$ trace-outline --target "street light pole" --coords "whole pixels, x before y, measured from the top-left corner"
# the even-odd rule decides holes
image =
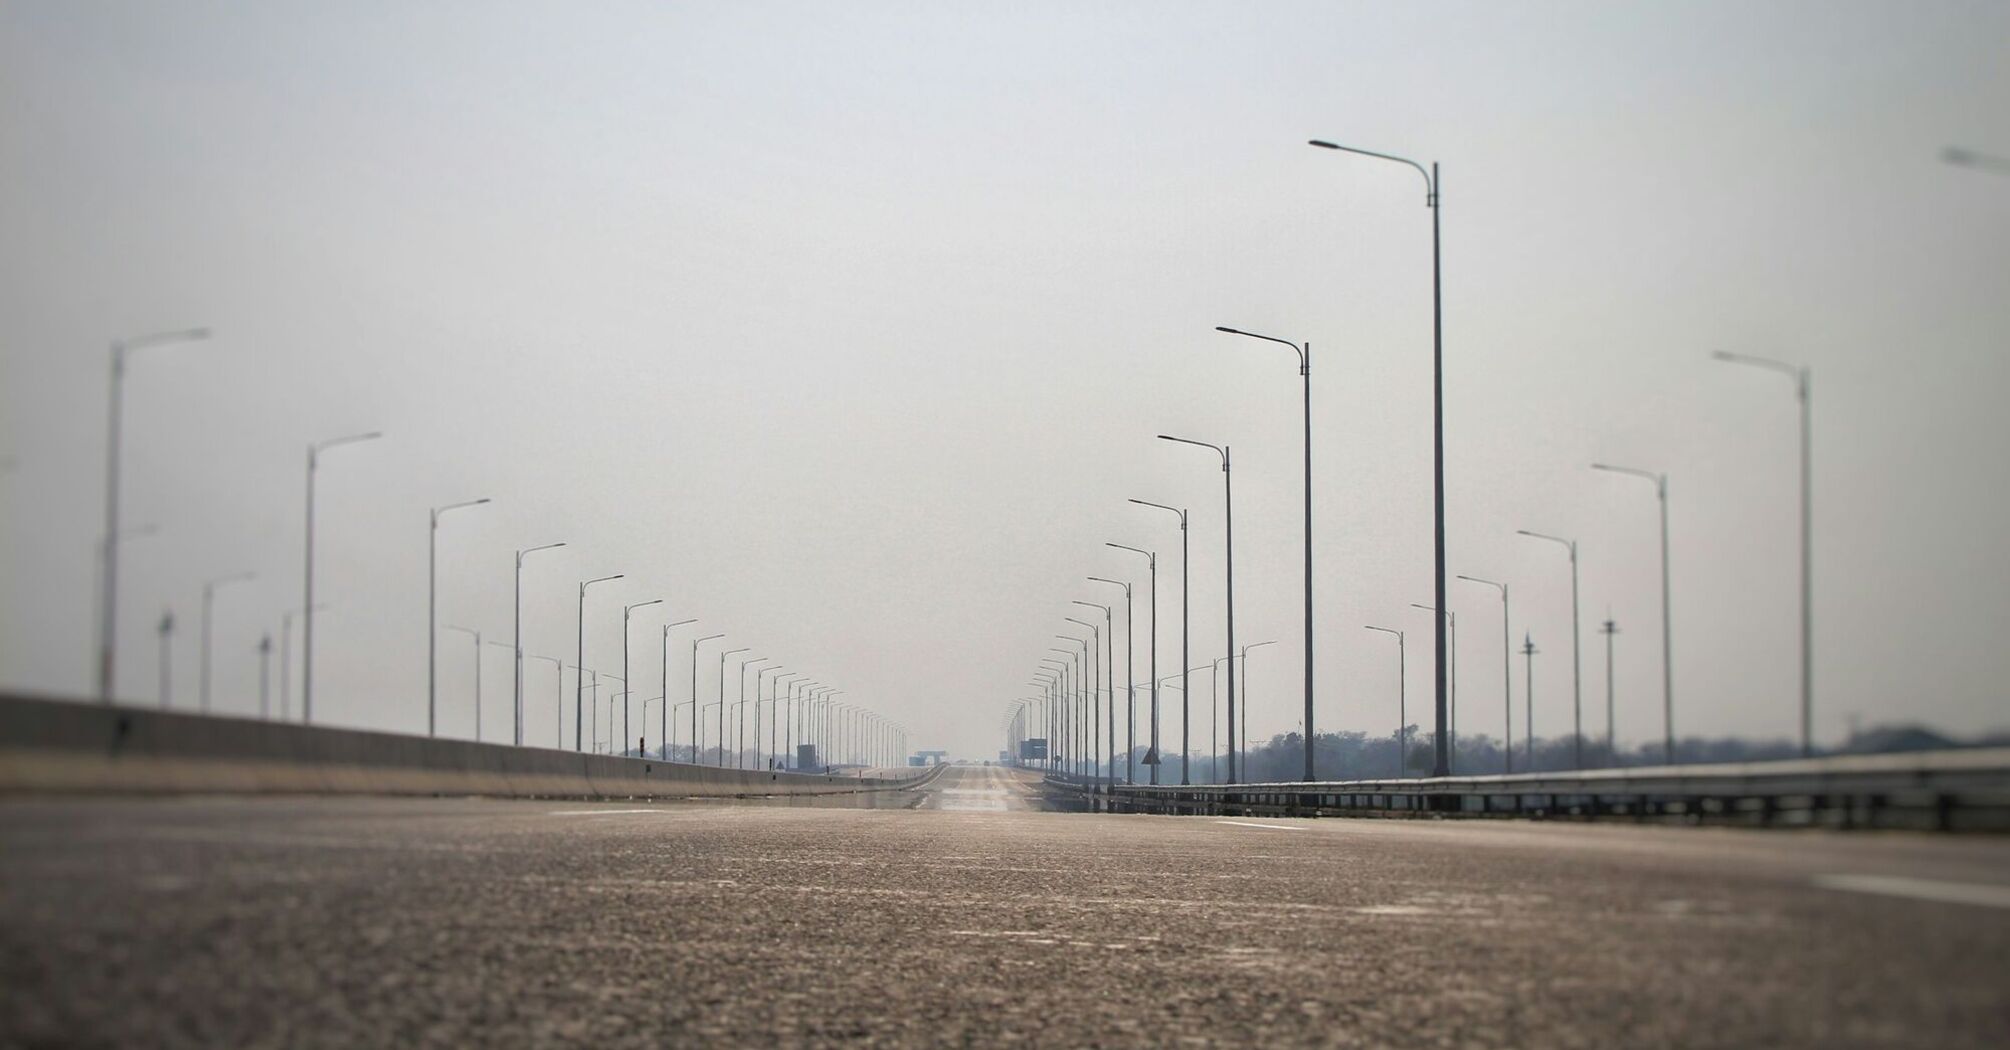
[[[430,515],[428,575],[428,737],[436,736],[437,646],[437,539],[441,517],[449,511],[490,503],[488,497],[432,508]]]
[[[575,668],[583,668],[584,610],[584,602],[588,588],[595,584],[621,579],[626,574],[614,574],[580,582],[578,591],[576,649]],[[584,710],[585,706],[585,682],[583,677],[576,675],[575,718],[575,752],[583,751]]]
[[[630,646],[630,617],[635,609],[661,604],[664,599],[658,599],[624,605],[622,620],[622,659],[624,688],[632,690],[628,685],[630,672],[629,662]],[[621,748],[625,749],[625,741],[630,738],[630,727],[629,716],[632,706],[629,695],[625,693],[622,699],[622,717]],[[644,724],[646,733],[646,710]]]
[[[311,724],[313,685],[313,633],[315,606],[313,594],[314,567],[315,483],[320,454],[338,446],[374,440],[382,436],[380,432],[369,432],[321,441],[309,446],[307,459],[303,621],[303,724]]]
[[[1455,759],[1456,751],[1456,615],[1448,611],[1441,612],[1435,607],[1420,603],[1411,603],[1412,607],[1440,614],[1447,641],[1451,660],[1448,669],[1448,716],[1446,730],[1448,749]]]
[[[1639,477],[1651,481],[1655,485],[1660,518],[1661,585],[1664,697],[1664,761],[1670,765],[1674,763],[1674,737],[1672,713],[1672,642],[1669,555],[1667,474],[1595,462],[1591,469]]]
[[[256,578],[256,572],[244,572],[214,580],[205,583],[202,595],[199,709],[205,713],[209,711],[211,703],[213,601],[216,590],[231,583],[246,582]]]
[[[1573,693],[1575,738],[1573,746],[1575,768],[1584,769],[1581,697],[1581,679],[1580,628],[1578,570],[1578,548],[1575,540],[1524,530],[1517,530],[1518,534],[1559,544],[1565,547],[1568,552],[1571,576],[1572,608],[1571,636],[1573,645]]]
[[[1614,685],[1614,636],[1620,632],[1608,609],[1608,616],[1599,630],[1606,636],[1605,654],[1606,660],[1606,682],[1608,725],[1608,761],[1614,765],[1618,765],[1616,745]]]
[[[453,625],[443,625],[449,630],[470,635],[474,646],[474,692],[475,696],[474,713],[475,739],[477,743],[482,742],[481,650],[482,641],[481,632],[477,629]]]
[[[1114,649],[1113,607],[1091,602],[1076,600],[1074,604],[1102,610],[1105,614],[1105,622],[1101,635],[1104,648],[1102,663],[1105,679],[1105,703],[1107,733],[1106,746],[1100,750],[1106,758],[1106,772],[1111,783],[1115,781],[1114,747],[1116,738],[1114,719]]]
[[[102,577],[100,648],[97,671],[99,699],[108,705],[113,702],[117,615],[117,586],[123,398],[126,366],[130,356],[143,349],[207,339],[211,333],[205,327],[185,330],[157,333],[130,340],[116,340],[110,344],[110,363],[105,518],[103,537],[104,561]]]
[[[1180,669],[1194,662],[1189,628],[1192,621],[1188,599],[1193,592],[1186,571],[1191,562],[1186,545],[1186,507],[1171,507],[1143,499],[1133,499],[1141,507],[1154,507],[1180,518]],[[1152,782],[1158,782],[1158,767],[1166,763],[1166,757],[1158,748],[1158,555],[1152,555]],[[1180,679],[1180,787],[1191,781],[1186,772],[1186,721],[1188,717],[1188,701],[1186,697],[1186,672],[1181,671]],[[1135,552],[1137,547],[1125,547]]]
[[[1432,162],[1429,169],[1407,158],[1346,146],[1323,140],[1310,140],[1312,146],[1409,165],[1425,178],[1427,190],[1426,204],[1432,219],[1433,321],[1434,332],[1433,377],[1434,531],[1434,605],[1439,608],[1447,608],[1447,584],[1444,441],[1442,272],[1440,242],[1440,184],[1438,163]],[[1435,711],[1437,734],[1433,777],[1450,775],[1450,741],[1447,729],[1449,700],[1449,645],[1445,623],[1439,623],[1436,635],[1435,675],[1436,679]]]
[[[1396,738],[1396,777],[1402,780],[1407,774],[1407,728],[1406,705],[1406,639],[1404,630],[1368,625],[1364,625],[1366,629],[1394,635],[1397,639],[1399,649],[1398,672],[1399,694],[1399,723]]]
[[[521,638],[521,576],[525,559],[528,554],[567,546],[559,541],[516,551],[513,584],[513,741],[516,746],[523,746],[524,738],[523,663],[524,656]]]
[[[1239,741],[1232,737],[1229,743],[1232,749],[1240,745],[1243,753],[1243,760],[1246,767],[1248,726],[1250,722],[1249,712],[1252,707],[1247,684],[1248,664],[1247,656],[1251,649],[1271,644],[1277,644],[1275,639],[1243,646],[1240,651],[1242,663],[1242,694],[1244,710],[1243,729],[1244,737]],[[1308,757],[1311,753],[1310,730],[1308,725],[1306,749]],[[1313,778],[1308,764],[1306,781],[1310,782]],[[1229,670],[1231,679],[1234,671],[1232,659]]]
[[[1303,781],[1314,781],[1314,658],[1313,543],[1312,510],[1313,500],[1312,457],[1311,394],[1309,366],[1309,342],[1302,345],[1288,340],[1217,326],[1218,331],[1280,344],[1292,348],[1299,357],[1303,392],[1303,471],[1304,475],[1303,516],[1304,689],[1303,706],[1304,730]]]
[[[1508,586],[1503,583],[1460,574],[1459,579],[1496,588],[1500,593],[1502,609],[1503,646],[1504,758],[1504,772],[1510,775],[1513,771],[1512,754],[1511,682],[1511,657],[1512,649],[1509,631],[1509,606]]]
[[[1089,732],[1085,735],[1089,746],[1089,767],[1093,778],[1103,762],[1100,743],[1099,704],[1097,698],[1097,664],[1103,656],[1097,649],[1105,639],[1104,628],[1087,621],[1072,617],[1066,617],[1066,621],[1090,628],[1092,634],[1089,651],[1086,657],[1088,693],[1087,717]],[[1108,621],[1108,607],[1078,601],[1074,603],[1104,609]]]
[[[1720,351],[1712,355],[1719,360],[1756,366],[1783,373],[1793,378],[1800,412],[1801,636],[1801,729],[1803,757],[1812,757],[1812,683],[1811,438],[1811,369],[1766,358]]]
[[[1128,551],[1147,557],[1149,588],[1148,598],[1149,612],[1149,671],[1150,693],[1149,748],[1147,759],[1149,784],[1159,784],[1159,687],[1156,659],[1156,646],[1158,635],[1156,628],[1156,553],[1152,551],[1106,541],[1106,546]],[[1182,522],[1183,574],[1184,570],[1184,512],[1174,511],[1179,514]]]
[[[1225,550],[1226,579],[1225,590],[1226,614],[1226,652],[1235,652],[1234,627],[1233,575],[1232,483],[1230,448],[1226,445],[1218,446],[1204,442],[1160,434],[1160,439],[1207,448],[1216,451],[1220,456],[1224,478]],[[1237,756],[1235,745],[1238,730],[1235,680],[1231,676],[1228,681],[1227,712],[1227,726],[1231,744],[1228,783],[1239,783]],[[1183,721],[1182,734],[1183,754],[1187,749],[1187,727],[1185,723],[1185,706],[1190,700],[1186,691],[1187,681],[1182,679]],[[1188,784],[1186,765],[1182,760],[1182,785]],[[1190,655],[1183,652],[1183,666],[1190,661]]]
[[[717,722],[719,757],[718,767],[724,768],[724,745],[725,739],[724,726],[725,705],[723,699],[723,680],[725,664],[729,656],[748,651],[750,647],[740,647],[735,649],[722,651],[720,655],[717,689],[717,695],[719,711]],[[746,658],[742,658],[743,671]]]
[[[1132,586],[1127,582],[1103,577],[1089,576],[1088,580],[1122,587],[1125,595],[1126,621],[1127,718],[1126,784],[1134,784],[1135,726],[1134,637],[1132,611]],[[1112,725],[1110,746],[1114,747],[1115,733]],[[1112,762],[1111,775],[1114,779],[1114,766]],[[1112,706],[1112,720],[1115,711]]]
[[[693,624],[698,621],[694,618],[664,624],[662,631],[661,664],[661,680],[665,698],[662,710],[661,734],[660,741],[662,746],[661,759],[666,762],[671,761],[670,713],[673,706],[668,700],[668,644],[670,631],[677,627]]]
[[[696,699],[699,648],[705,642],[725,637],[722,632],[693,639],[691,650],[690,695],[691,716],[692,764],[696,765],[701,764],[702,744],[700,737],[700,720],[701,708]]]

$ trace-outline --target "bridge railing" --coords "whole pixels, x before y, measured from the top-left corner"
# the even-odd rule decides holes
[[[1431,778],[1181,786],[1090,783],[1078,777],[1048,777],[1050,793],[1077,800],[1083,808],[1145,813],[1295,816],[1545,817],[1817,826],[2010,830],[2010,748],[1976,748],[1880,755],[1858,755],[1748,763],[1667,766]]]

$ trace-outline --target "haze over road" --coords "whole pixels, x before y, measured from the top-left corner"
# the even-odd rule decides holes
[[[866,1040],[897,1045],[1162,1045],[1188,1037],[1225,1045],[1698,1046],[2001,1046],[2010,1040],[2010,843],[2004,839],[1463,822],[1119,817],[1040,812],[1030,779],[1006,769],[953,767],[925,790],[866,809],[763,805],[324,798],[9,801],[0,810],[0,1043],[247,1045],[831,1044]]]

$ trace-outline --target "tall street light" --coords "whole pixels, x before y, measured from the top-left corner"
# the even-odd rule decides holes
[[[1637,477],[1651,481],[1655,486],[1660,514],[1661,585],[1664,697],[1664,760],[1670,764],[1674,763],[1674,738],[1672,714],[1672,646],[1667,478],[1667,474],[1628,467],[1594,463],[1592,469]]]
[[[622,659],[624,684],[629,681],[630,625],[630,618],[635,609],[662,604],[664,600],[660,598],[641,602],[625,604],[623,608],[622,623]],[[629,716],[632,706],[628,697],[624,695],[622,705],[622,747],[625,748],[625,741],[630,738],[631,730]],[[646,732],[646,711],[644,722]]]
[[[230,584],[250,581],[256,579],[256,572],[244,572],[209,581],[204,584],[202,597],[199,705],[202,712],[208,712],[211,704],[212,630],[214,593],[219,589]]]
[[[1065,634],[1056,633],[1053,637],[1075,643],[1079,648],[1051,647],[1051,651],[1065,653],[1069,657],[1064,678],[1064,701],[1068,706],[1067,731],[1074,768],[1078,771],[1082,769],[1087,750],[1084,746],[1085,737],[1081,730],[1083,704],[1075,702],[1076,697],[1086,698],[1083,684],[1088,663],[1088,640]]]
[[[790,682],[792,691],[794,682],[803,678],[801,673],[791,672],[778,675],[773,681],[770,693],[771,715],[769,721],[769,763],[765,767],[758,761],[760,730],[760,699],[757,692],[755,708],[755,728],[756,768],[771,768],[778,755],[778,732],[782,718],[782,707],[785,700],[781,687],[784,682]]]
[[[584,606],[587,590],[593,585],[624,578],[625,574],[613,574],[583,581],[579,584],[576,627],[576,667],[583,667],[584,633]],[[583,677],[576,677],[575,716],[575,752],[583,751],[584,710],[585,706],[585,682]]]
[[[1303,392],[1303,468],[1304,478],[1303,511],[1304,698],[1304,762],[1303,781],[1314,781],[1314,664],[1313,539],[1312,516],[1313,494],[1312,469],[1311,391],[1309,373],[1309,341],[1303,345],[1279,338],[1217,326],[1218,331],[1289,346],[1299,357]]]
[[[1089,769],[1092,777],[1096,775],[1097,769],[1102,763],[1099,744],[1100,729],[1098,721],[1099,711],[1097,696],[1097,663],[1102,655],[1097,651],[1103,641],[1103,628],[1089,621],[1073,617],[1065,617],[1067,621],[1087,628],[1092,631],[1088,650],[1085,655],[1088,691],[1086,711],[1087,729],[1085,739],[1088,744]]]
[[[1574,738],[1573,747],[1575,768],[1583,769],[1583,738],[1581,700],[1581,667],[1580,646],[1578,548],[1575,540],[1524,530],[1517,530],[1518,534],[1562,545],[1568,552],[1571,577],[1572,609],[1571,637],[1573,648],[1573,674]]]
[[[117,584],[122,434],[123,392],[128,358],[141,350],[179,343],[205,340],[211,335],[207,327],[151,334],[133,339],[113,341],[110,346],[110,368],[105,516],[103,535],[104,563],[102,576],[100,648],[97,672],[99,699],[108,704],[113,701],[117,606]]]
[[[1156,786],[1159,781],[1159,688],[1156,659],[1156,646],[1158,634],[1156,628],[1156,555],[1153,551],[1107,541],[1106,546],[1145,556],[1148,560],[1149,652],[1150,709],[1149,728],[1149,748],[1145,762],[1148,766],[1149,783]],[[1182,545],[1184,553],[1184,512],[1174,511],[1180,515],[1182,526]],[[1184,649],[1184,631],[1183,627],[1183,653]]]
[[[695,618],[666,623],[662,628],[661,671],[661,681],[666,699],[662,711],[662,717],[660,741],[662,748],[661,760],[667,762],[671,760],[670,744],[670,713],[673,706],[668,700],[668,674],[669,670],[668,655],[669,634],[674,628],[697,623]]]
[[[1071,679],[1074,663],[1072,650],[1049,646],[1048,652],[1067,654],[1069,658],[1065,661],[1048,658],[1042,665],[1053,667],[1057,673],[1056,696],[1056,724],[1060,747],[1060,770],[1068,773],[1073,760],[1072,750]]]
[[[1511,661],[1512,647],[1509,632],[1509,599],[1508,588],[1505,583],[1459,574],[1458,579],[1495,588],[1499,591],[1502,609],[1503,645],[1504,760],[1504,773],[1513,773],[1512,750],[1511,681]]]
[[[1251,707],[1250,695],[1247,685],[1247,680],[1249,663],[1247,657],[1250,650],[1266,645],[1277,644],[1277,640],[1267,640],[1262,642],[1245,645],[1241,648],[1240,655],[1242,662],[1242,694],[1245,713],[1243,722],[1244,736],[1242,740],[1230,739],[1231,749],[1241,744],[1243,751],[1243,757],[1246,765],[1248,727],[1250,720],[1248,713]],[[1308,724],[1306,749],[1308,756],[1312,753],[1309,738],[1310,729]],[[1306,778],[1308,782],[1313,779],[1308,767],[1308,772]],[[1230,672],[1232,677],[1234,663],[1231,662]]]
[[[1440,625],[1446,634],[1451,660],[1448,670],[1448,717],[1446,723],[1445,734],[1452,739],[1447,742],[1448,749],[1455,754],[1456,721],[1456,621],[1455,614],[1448,611],[1441,612],[1437,607],[1420,603],[1411,603],[1411,607],[1439,614]]]
[[[1811,372],[1809,368],[1767,358],[1718,351],[1713,356],[1719,360],[1764,368],[1785,374],[1793,379],[1800,410],[1801,614],[1802,757],[1812,756],[1812,641],[1811,598],[1812,594],[1811,531]]]
[[[430,513],[428,581],[428,737],[436,736],[437,650],[437,543],[440,518],[450,511],[491,503],[490,498],[481,498],[432,508]]]
[[[1230,451],[1227,445],[1219,446],[1204,442],[1160,434],[1160,439],[1212,449],[1220,456],[1224,478],[1225,550],[1226,579],[1225,590],[1226,612],[1226,652],[1235,652],[1233,584],[1232,480]],[[1231,675],[1228,684],[1227,709],[1227,726],[1231,743],[1228,783],[1239,783],[1237,756],[1234,745],[1238,730],[1235,681]],[[1183,721],[1183,753],[1186,749],[1186,729]],[[1182,784],[1188,783],[1183,761]],[[1183,678],[1183,705],[1188,702]],[[1183,653],[1183,666],[1191,658]]]
[[[1113,783],[1116,777],[1114,760],[1116,736],[1114,718],[1114,646],[1113,607],[1091,602],[1075,600],[1074,604],[1102,610],[1105,614],[1102,636],[1104,648],[1103,663],[1105,682],[1107,741],[1104,752],[1107,757],[1107,775]]]
[[[1126,621],[1126,659],[1127,681],[1126,783],[1135,784],[1134,768],[1135,746],[1135,672],[1133,646],[1134,641],[1132,611],[1132,588],[1130,583],[1108,578],[1089,576],[1088,580],[1122,587],[1125,597]],[[1112,749],[1115,735],[1112,727]],[[1114,765],[1110,773],[1114,779]]]
[[[478,743],[482,741],[481,651],[482,640],[481,632],[477,629],[454,625],[443,625],[449,630],[468,635],[473,642],[474,664],[474,692],[475,696],[474,713],[475,738]]]
[[[515,558],[513,604],[513,741],[516,746],[523,746],[524,740],[523,662],[524,656],[521,638],[521,577],[526,556],[535,552],[565,547],[566,543],[558,542],[517,550]]]
[[[1370,625],[1363,625],[1369,630],[1394,635],[1398,642],[1399,725],[1396,737],[1396,775],[1399,780],[1407,775],[1407,728],[1406,705],[1406,636],[1403,630]]]
[[[1433,365],[1434,540],[1434,605],[1439,608],[1447,608],[1447,576],[1445,494],[1442,275],[1440,241],[1440,187],[1438,163],[1432,162],[1428,170],[1414,160],[1320,140],[1310,140],[1309,145],[1409,165],[1425,179],[1427,191],[1426,204],[1432,219],[1433,299],[1434,352]],[[1435,671],[1435,713],[1437,733],[1433,776],[1444,777],[1450,774],[1450,743],[1447,728],[1449,705],[1449,644],[1444,622],[1439,624],[1436,636]]]
[[[368,432],[326,440],[310,445],[308,449],[306,479],[306,517],[304,561],[303,642],[303,724],[310,724],[312,718],[313,668],[314,584],[315,485],[320,456],[325,452],[339,446],[364,442],[381,438],[381,432]]]
[[[760,755],[760,706],[762,702],[761,696],[764,686],[764,680],[771,674],[779,675],[786,669],[781,665],[775,664],[761,669],[755,676],[755,693],[752,705],[753,724],[752,743],[752,767],[757,770],[761,768]]]
[[[728,657],[745,652],[750,651],[750,647],[741,647],[720,652],[717,688],[717,697],[719,710],[717,722],[719,758],[718,766],[724,769],[725,763],[724,749],[725,737],[724,729],[725,713],[725,706],[723,698],[723,684],[725,668]],[[748,658],[742,658],[742,672],[745,663]]]
[[[1141,507],[1155,507],[1180,519],[1180,667],[1194,663],[1189,598],[1193,591],[1185,571],[1192,563],[1186,545],[1186,507],[1174,507],[1142,499],[1133,499]],[[1158,594],[1158,555],[1152,555],[1152,753],[1145,757],[1152,765],[1152,782],[1158,782],[1158,768],[1166,763],[1166,757],[1158,748]],[[1185,671],[1180,673],[1180,754],[1187,754],[1186,722],[1188,715]],[[1186,773],[1186,761],[1183,757],[1180,766],[1180,785],[1188,784],[1190,779]],[[1128,551],[1136,551],[1137,547],[1123,547]]]
[[[691,717],[692,765],[701,764],[702,744],[700,737],[700,720],[701,709],[696,699],[699,648],[703,643],[725,637],[725,633],[717,633],[693,639],[691,647],[690,695]]]

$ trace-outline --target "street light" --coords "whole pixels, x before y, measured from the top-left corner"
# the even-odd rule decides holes
[[[1248,728],[1250,720],[1249,713],[1252,707],[1247,686],[1248,664],[1247,655],[1251,649],[1271,644],[1277,644],[1275,639],[1243,646],[1240,652],[1242,660],[1242,693],[1244,709],[1243,729],[1244,735],[1239,741],[1231,735],[1230,746],[1234,749],[1240,742],[1243,752],[1243,757],[1246,765]],[[1307,783],[1314,779],[1311,772],[1310,759],[1312,748],[1310,741],[1311,728],[1308,722],[1306,729]],[[1231,662],[1230,672],[1232,679],[1233,666]]]
[[[522,746],[524,741],[523,665],[524,655],[521,640],[521,576],[525,559],[528,554],[567,546],[562,541],[518,550],[515,557],[513,605],[513,741],[516,746]]]
[[[692,764],[696,765],[701,764],[702,742],[700,738],[700,720],[701,708],[696,699],[699,648],[705,642],[719,639],[725,637],[725,633],[717,633],[693,639],[691,649],[690,696],[691,714]]]
[[[1132,588],[1129,582],[1089,575],[1088,580],[1092,582],[1101,582],[1123,588],[1125,596],[1126,620],[1127,718],[1126,784],[1134,784],[1135,728],[1134,635],[1132,613]],[[1114,728],[1110,746],[1114,747]],[[1114,765],[1110,773],[1114,778]]]
[[[1052,666],[1056,672],[1055,697],[1056,716],[1055,724],[1061,745],[1060,754],[1060,767],[1062,772],[1067,773],[1073,761],[1072,746],[1074,742],[1071,711],[1073,706],[1071,694],[1075,650],[1049,646],[1047,651],[1067,655],[1068,659],[1064,661],[1051,658],[1042,661],[1042,667]]]
[[[636,609],[661,604],[664,599],[655,599],[642,602],[625,604],[623,608],[622,623],[622,652],[623,682],[628,683],[630,672],[629,662],[630,640],[630,633],[629,625],[632,612]],[[622,706],[622,746],[625,747],[625,741],[630,735],[629,713],[632,706],[624,695]],[[643,720],[646,728],[646,710]]]
[[[564,665],[562,659],[535,654],[525,653],[524,658],[547,661],[554,666],[555,676],[555,726],[556,736],[554,748],[562,748],[563,676]]]
[[[1308,145],[1409,165],[1425,179],[1427,189],[1426,206],[1431,211],[1432,225],[1434,354],[1433,359],[1434,544],[1434,604],[1441,609],[1447,606],[1447,595],[1443,381],[1442,273],[1440,243],[1440,188],[1438,164],[1434,161],[1427,170],[1417,162],[1406,158],[1347,146],[1323,140],[1310,140]],[[1435,672],[1435,713],[1437,733],[1433,776],[1449,776],[1451,753],[1447,727],[1449,703],[1449,640],[1442,623],[1436,635]]]
[[[428,737],[436,736],[437,648],[437,540],[441,516],[451,511],[491,503],[488,497],[432,508],[430,513],[428,579]]]
[[[780,674],[774,679],[769,702],[773,706],[769,723],[769,763],[765,767],[759,762],[760,714],[761,700],[757,689],[754,714],[755,728],[756,768],[772,768],[775,760],[778,756],[778,740],[777,735],[782,717],[783,696],[781,692],[782,683],[800,680],[804,676],[797,672]]]
[[[750,647],[741,647],[720,652],[717,694],[719,711],[717,721],[719,757],[718,767],[724,768],[724,744],[725,740],[724,727],[725,706],[723,698],[723,681],[725,665],[728,657],[740,653],[750,651]],[[749,658],[742,658],[742,682],[745,661]]]
[[[311,723],[313,686],[313,633],[315,605],[313,598],[314,569],[315,483],[320,455],[324,452],[339,446],[375,440],[382,436],[381,432],[368,432],[321,441],[309,446],[307,461],[305,549],[304,566],[303,663],[303,724]]]
[[[575,667],[583,667],[584,605],[587,590],[592,585],[624,578],[625,574],[613,574],[607,576],[581,581],[578,590],[576,652]],[[582,736],[584,724],[585,682],[576,676],[575,715],[575,752],[583,751],[584,740]]]
[[[1949,164],[1968,168],[2001,176],[2010,176],[2010,158],[1995,156],[1960,147],[1950,146],[1943,149],[1941,156],[1943,161]]]
[[[1448,715],[1445,731],[1452,739],[1446,743],[1449,751],[1455,755],[1456,719],[1456,621],[1454,613],[1446,611],[1442,613],[1442,625],[1446,634],[1451,660],[1448,670]],[[1421,603],[1411,603],[1413,608],[1439,613],[1439,608]]]
[[[1800,409],[1801,553],[1801,619],[1802,757],[1812,757],[1812,655],[1811,470],[1811,372],[1809,368],[1766,358],[1718,351],[1713,356],[1718,360],[1755,366],[1783,373],[1793,378]]]
[[[1573,693],[1574,715],[1574,768],[1583,769],[1583,734],[1581,716],[1581,664],[1579,640],[1580,632],[1579,620],[1578,551],[1576,540],[1524,530],[1517,530],[1517,534],[1563,545],[1568,552],[1571,577],[1572,607],[1571,637],[1573,645]]]
[[[256,579],[256,572],[244,572],[213,580],[204,584],[202,599],[199,705],[202,712],[209,712],[211,701],[212,629],[214,594],[216,590],[233,583],[246,582]]]
[[[1193,663],[1191,606],[1188,600],[1194,592],[1185,571],[1193,564],[1186,545],[1186,507],[1174,507],[1142,499],[1133,499],[1141,507],[1155,507],[1180,519],[1180,667]],[[1158,659],[1155,655],[1152,664],[1152,761],[1152,782],[1158,782],[1158,767],[1164,760],[1158,749]],[[1188,703],[1186,699],[1186,679],[1183,671],[1180,686],[1180,785],[1185,786],[1191,782],[1186,770]],[[1158,653],[1158,558],[1155,554],[1151,561],[1154,566],[1152,610],[1152,645]]]
[[[1304,781],[1314,781],[1314,635],[1312,502],[1313,498],[1312,464],[1311,392],[1309,372],[1309,341],[1303,345],[1279,338],[1218,326],[1217,331],[1280,344],[1291,348],[1299,357],[1303,391],[1304,466],[1303,527],[1304,683]]]
[[[1226,611],[1226,652],[1235,652],[1234,629],[1232,497],[1232,479],[1229,447],[1161,434],[1160,439],[1207,448],[1217,452],[1221,460],[1224,479],[1225,549],[1226,579],[1225,591]],[[1231,745],[1228,783],[1239,783],[1238,767],[1234,742],[1237,738],[1237,712],[1235,683],[1232,676],[1228,682],[1227,721]],[[1188,783],[1185,765],[1183,760],[1182,785]],[[1183,724],[1183,753],[1187,743]],[[1183,653],[1183,667],[1191,657]],[[1187,702],[1183,679],[1183,705]]]
[[[677,621],[665,624],[662,629],[661,672],[662,687],[667,699],[668,681],[668,644],[670,631],[677,627],[697,623],[696,618]],[[671,761],[670,714],[673,705],[666,700],[662,712],[661,734],[662,752],[662,760],[666,762]]]
[[[113,702],[117,599],[117,541],[119,537],[119,509],[124,376],[128,357],[141,350],[178,343],[205,340],[211,335],[206,327],[150,334],[130,340],[114,340],[110,346],[110,368],[105,516],[103,536],[104,556],[101,603],[102,622],[97,684],[100,700],[108,705]]]
[[[1503,647],[1504,756],[1504,773],[1512,774],[1511,664],[1512,647],[1509,632],[1509,603],[1508,586],[1504,583],[1461,574],[1459,579],[1495,588],[1499,591],[1502,606]]]
[[[755,696],[752,704],[753,724],[752,740],[753,744],[752,765],[755,770],[761,769],[759,744],[760,734],[760,716],[761,694],[764,687],[764,681],[770,673],[779,675],[785,668],[777,663],[762,668],[757,672],[755,680]]]
[[[1672,645],[1667,474],[1594,462],[1592,469],[1642,478],[1651,481],[1655,486],[1660,515],[1661,588],[1664,686],[1664,758],[1669,765],[1674,763],[1674,738],[1672,714]]]
[[[1106,546],[1145,556],[1148,560],[1149,579],[1149,669],[1150,693],[1149,748],[1145,762],[1148,766],[1149,783],[1156,786],[1159,781],[1159,689],[1156,659],[1157,632],[1156,627],[1156,555],[1153,551],[1107,541]],[[1183,572],[1184,577],[1185,523],[1184,512],[1176,511],[1180,516],[1182,526]],[[1185,648],[1184,609],[1183,603],[1183,655]]]
[[[1403,630],[1370,625],[1363,625],[1369,630],[1394,635],[1398,642],[1399,723],[1396,737],[1396,777],[1402,780],[1407,774],[1407,727],[1406,704],[1406,636]]]
[[[443,625],[449,630],[466,634],[471,637],[474,647],[474,685],[475,703],[474,707],[475,739],[480,743],[482,739],[481,655],[482,633],[477,629],[453,625]]]
[[[1104,647],[1103,665],[1106,679],[1107,745],[1104,751],[1107,757],[1107,776],[1113,783],[1115,779],[1114,750],[1116,736],[1114,720],[1114,649],[1113,608],[1109,606],[1075,599],[1074,604],[1102,610],[1105,614],[1105,622],[1102,636]]]
[[[1099,704],[1097,698],[1096,666],[1101,654],[1095,650],[1103,643],[1103,629],[1089,621],[1073,617],[1064,617],[1067,622],[1087,627],[1092,633],[1085,659],[1088,690],[1086,713],[1088,726],[1085,740],[1088,745],[1089,768],[1093,779],[1102,761],[1099,745],[1100,728],[1097,720]]]

